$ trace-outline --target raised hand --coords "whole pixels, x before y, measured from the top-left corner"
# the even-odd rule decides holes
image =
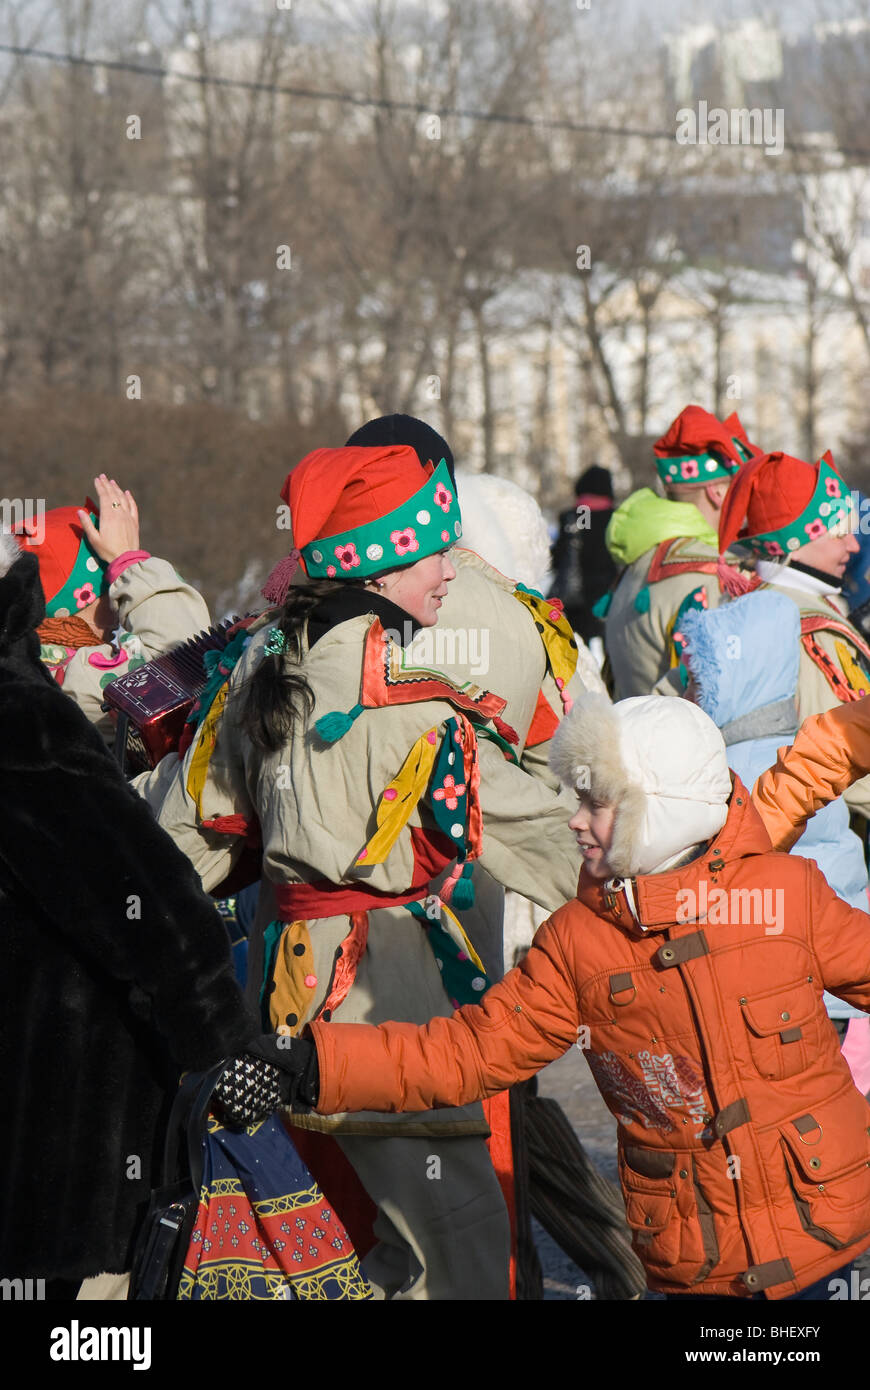
[[[138,508],[130,490],[123,491],[114,480],[109,480],[104,473],[94,480],[100,509],[99,527],[95,526],[86,512],[79,509],[78,516],[87,540],[96,555],[108,563],[125,552],[140,549]]]

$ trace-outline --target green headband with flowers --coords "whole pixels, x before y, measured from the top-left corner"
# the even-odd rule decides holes
[[[737,544],[767,559],[780,560],[790,553],[840,527],[844,532],[850,528],[853,508],[852,498],[839,475],[824,456],[819,462],[819,474],[813,495],[808,505],[800,515],[791,522],[776,530],[748,537],[738,536]]]
[[[316,539],[300,550],[308,576],[312,578],[348,579],[368,578],[392,569],[412,564],[425,557],[442,551],[457,541],[462,535],[461,513],[444,458],[421,488],[398,507],[384,516],[332,536]]]
[[[694,484],[724,480],[730,481],[740,466],[739,462],[727,458],[722,454],[707,452],[701,452],[689,455],[676,457],[656,457],[656,466],[660,479],[667,485],[687,483]],[[751,454],[736,436],[733,441],[736,449],[744,461],[750,458]]]
[[[59,591],[46,601],[46,617],[64,617],[73,616],[101,596],[107,588],[105,577],[108,562],[101,560],[94,553],[84,535],[81,540],[72,571]],[[97,516],[91,511],[90,518],[97,525]]]

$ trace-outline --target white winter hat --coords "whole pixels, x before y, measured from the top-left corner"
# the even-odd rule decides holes
[[[715,835],[725,822],[732,786],[724,741],[718,728],[700,708],[684,699],[655,696],[635,697],[612,704],[603,695],[585,694],[577,700],[553,737],[549,763],[564,785],[587,791],[597,800],[616,808],[613,837],[607,860],[615,875],[626,878],[657,871],[692,846]]]

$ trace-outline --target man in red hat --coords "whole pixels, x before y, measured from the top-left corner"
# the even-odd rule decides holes
[[[760,452],[748,440],[736,413],[723,422],[697,405],[687,406],[653,447],[664,497],[645,487],[634,493],[615,512],[605,535],[608,549],[622,571],[613,592],[595,608],[599,615],[606,613],[605,645],[613,679],[615,700],[648,694],[669,669],[679,668],[681,615],[690,608],[714,607],[719,603],[717,524],[720,510],[731,480],[745,460]]]
[[[777,451],[754,459],[735,477],[723,504],[719,526],[719,548],[723,553],[735,544],[756,556],[755,586],[769,587],[788,595],[800,610],[802,647],[797,696],[799,721],[870,693],[870,646],[847,619],[847,606],[840,596],[843,577],[850,556],[858,551],[851,496],[828,451],[815,465]],[[863,778],[849,789],[845,798],[851,809],[870,819],[870,778]]]
[[[98,503],[87,502],[87,508],[65,507],[49,510],[37,527],[19,526],[19,543],[37,557],[47,616],[39,628],[41,658],[56,680],[111,743],[115,735],[112,720],[100,709],[106,684],[193,636],[211,624],[207,606],[199,593],[183,581],[169,561],[158,559],[140,548],[138,510],[133,495],[104,474],[94,480]]]

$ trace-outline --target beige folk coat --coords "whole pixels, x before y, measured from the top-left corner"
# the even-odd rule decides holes
[[[546,660],[545,649],[531,611],[514,597],[515,583],[473,552],[456,546],[450,553],[457,570],[441,609],[437,626],[419,640],[434,654],[437,666],[460,684],[469,681],[481,684],[507,700],[503,718],[516,731],[520,766],[558,794],[559,782],[549,767],[550,731],[563,716],[564,704]],[[479,864],[474,871],[476,898],[474,906],[457,913],[481,956],[491,979],[503,974],[504,890]],[[577,670],[564,691],[569,702],[589,690],[606,693],[596,665],[584,643],[576,636]],[[566,802],[566,819],[573,812],[573,805]]]
[[[65,692],[72,697],[110,745],[114,737],[114,726],[109,716],[101,711],[105,685],[146,661],[151,660],[209,627],[211,621],[205,601],[193,587],[183,581],[169,562],[153,556],[132,564],[119,575],[110,586],[109,593],[118,610],[120,631],[117,643],[80,648],[73,652],[58,644],[42,644],[41,658]]]
[[[381,793],[405,762],[413,746],[433,728],[439,744],[454,707],[441,699],[364,710],[338,742],[325,745],[314,730],[314,722],[329,711],[352,709],[359,699],[364,644],[375,615],[362,615],[334,626],[304,657],[304,671],[316,698],[311,716],[302,719],[292,740],[274,756],[256,749],[237,726],[233,695],[259,661],[266,632],[258,632],[232,675],[227,709],[220,724],[198,810],[187,784],[197,745],[196,741],[180,764],[173,754],[139,784],[163,826],[194,863],[207,889],[217,886],[240,855],[244,837],[204,828],[202,822],[238,815],[251,826],[258,821],[263,849],[264,881],[249,966],[250,988],[258,992],[263,968],[262,932],[276,915],[271,886],[326,880],[333,885],[365,885],[390,895],[406,894],[419,872],[420,848],[435,825],[425,797],[416,807],[383,863],[360,867],[355,860],[374,832]],[[574,893],[579,869],[577,845],[568,825],[568,801],[506,760],[495,743],[478,739],[483,842],[480,864],[497,880],[552,910]],[[332,1016],[339,1021],[377,1023],[394,1017],[417,1023],[453,1012],[423,928],[403,905],[368,912],[368,941],[349,992]],[[323,1008],[336,978],[351,923],[342,912],[292,923],[282,937],[269,1023],[297,1031]],[[458,1111],[442,1111],[422,1116],[311,1117],[312,1126],[347,1133],[384,1133],[383,1125],[400,1134],[487,1132],[477,1105]],[[449,933],[456,930],[445,913],[441,923]]]
[[[681,606],[692,594],[703,590],[706,607],[713,608],[720,603],[720,588],[715,572],[718,555],[716,549],[699,538],[685,537],[672,540],[663,555],[658,547],[647,552],[626,568],[614,591],[606,619],[606,648],[614,682],[615,700],[651,694],[656,683],[677,663],[672,658],[674,629]],[[642,589],[648,597],[648,607],[635,604]],[[654,560],[665,577],[657,578],[650,573]],[[669,567],[677,572],[668,575]]]

